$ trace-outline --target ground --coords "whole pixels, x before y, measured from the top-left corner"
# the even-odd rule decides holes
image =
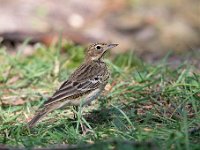
[[[83,148],[98,149],[112,149],[116,148],[120,149],[129,149],[134,147],[140,149],[198,149],[200,141],[200,78],[199,69],[187,60],[175,65],[169,61],[170,53],[153,64],[148,63],[136,56],[133,52],[129,52],[115,56],[108,54],[105,61],[108,65],[112,76],[102,96],[96,101],[89,106],[82,108],[80,112],[77,112],[78,116],[83,115],[83,118],[73,119],[73,109],[70,107],[55,111],[49,115],[33,129],[29,130],[26,125],[37,109],[69,75],[82,61],[84,57],[84,48],[80,46],[65,42],[62,51],[59,44],[48,47],[37,43],[34,48],[35,52],[29,56],[23,56],[23,48],[15,55],[10,55],[3,46],[0,49],[0,121],[0,143],[7,146],[12,147],[29,148],[69,146]],[[82,122],[92,131],[84,135],[80,132],[80,124]]]

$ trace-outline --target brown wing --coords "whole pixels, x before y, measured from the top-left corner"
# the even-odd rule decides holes
[[[107,69],[105,65],[106,64],[100,64],[96,63],[88,64],[87,63],[82,65],[69,77],[69,79],[62,84],[58,90],[54,93],[52,97],[47,100],[47,101],[43,104],[48,105],[55,102],[72,97],[73,98],[75,98],[88,93],[93,90],[99,88],[104,79],[105,74],[107,74]]]

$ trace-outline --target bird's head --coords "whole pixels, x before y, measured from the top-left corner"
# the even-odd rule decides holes
[[[90,45],[87,50],[86,55],[86,60],[92,60],[94,61],[101,60],[101,59],[105,53],[108,49],[111,49],[117,46],[119,44],[114,44],[100,43],[97,43]]]

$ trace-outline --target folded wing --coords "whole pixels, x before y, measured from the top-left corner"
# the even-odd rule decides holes
[[[71,98],[69,99],[73,99],[86,94],[100,87],[100,86],[104,79],[103,78],[107,72],[107,70],[105,64],[99,64],[96,63],[92,64],[84,64],[77,69],[69,78],[68,80],[63,83],[60,87],[53,95],[53,96],[48,99],[48,100],[43,104],[48,105],[61,100]]]

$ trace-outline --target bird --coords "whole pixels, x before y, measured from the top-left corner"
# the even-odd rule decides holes
[[[62,83],[60,87],[56,90],[54,94],[46,100],[41,108],[36,111],[36,115],[28,122],[28,127],[31,128],[36,125],[37,122],[39,121],[49,113],[55,110],[65,106],[73,106],[77,107],[81,105],[84,106],[89,104],[94,100],[101,94],[105,87],[108,82],[108,81],[110,74],[108,70],[108,68],[103,58],[107,50],[111,49],[117,46],[119,44],[99,43],[95,43],[90,45],[87,47],[86,52],[85,58],[82,64],[71,74],[67,80]]]

